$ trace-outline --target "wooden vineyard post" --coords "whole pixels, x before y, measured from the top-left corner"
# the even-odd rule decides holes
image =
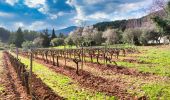
[[[55,57],[54,51],[51,51],[52,60],[53,66],[55,66],[55,62],[54,55]]]
[[[105,44],[104,53],[104,65],[106,65],[106,46]]]
[[[77,64],[77,68],[76,73],[79,74],[78,71],[79,69],[78,62],[75,64]]]
[[[33,60],[33,53],[31,49],[31,51],[30,54],[31,52],[30,59],[30,71],[29,76],[30,74],[29,80],[30,78],[29,82],[30,94],[33,99],[32,88],[32,72]]]
[[[83,48],[83,60],[85,64],[86,60],[86,58],[85,60],[86,56],[86,49]]]
[[[59,58],[59,55],[57,53],[57,65],[59,68],[59,60],[58,62]]]
[[[48,51],[45,52],[46,61],[48,64]]]
[[[65,68],[66,66],[66,49],[64,44],[64,54],[65,64]]]
[[[52,59],[54,67],[55,66],[54,55],[53,53],[52,55]]]
[[[99,59],[98,61],[99,57],[99,49],[97,49],[97,62],[99,65]]]
[[[126,51],[127,50],[123,49],[123,54],[124,58],[126,55]]]
[[[82,58],[81,63],[82,61],[81,65],[81,69],[83,69],[83,63],[84,59],[83,61],[84,51],[82,46],[82,56],[81,60]]]
[[[16,52],[17,58],[18,60],[18,48],[16,48]]]
[[[74,59],[75,57],[75,50],[73,50],[74,54]]]

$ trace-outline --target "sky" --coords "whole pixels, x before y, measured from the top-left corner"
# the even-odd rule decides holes
[[[151,6],[152,2],[152,0],[0,0],[0,27],[4,27],[10,30],[15,30],[19,28],[17,27],[20,27],[31,30],[41,30],[46,28],[51,29],[49,28],[61,29],[70,26],[92,25],[98,22],[109,21],[119,20],[124,19],[139,18],[143,16],[148,14],[148,13],[147,9]]]

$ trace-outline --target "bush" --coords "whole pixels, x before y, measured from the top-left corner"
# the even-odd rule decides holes
[[[10,50],[12,50],[16,48],[15,44],[10,44],[9,48],[10,46]]]
[[[55,38],[51,40],[51,45],[54,46],[59,46],[64,45],[64,39],[62,38]]]
[[[43,47],[43,43],[44,39],[40,37],[36,37],[38,38],[35,38],[33,42],[34,46],[39,47]]]
[[[140,37],[143,32],[141,29],[128,29],[128,31],[127,29],[123,35],[123,39],[124,43],[128,43],[138,45],[140,45]]]
[[[31,41],[26,41],[22,43],[22,48],[27,50],[33,48],[34,48],[33,42]]]
[[[64,40],[65,44],[72,46],[74,45],[74,44],[73,40],[69,37],[68,37]]]

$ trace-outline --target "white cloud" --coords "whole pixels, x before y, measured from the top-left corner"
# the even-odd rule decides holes
[[[25,3],[28,7],[33,8],[38,8],[42,6],[43,5],[45,5],[46,0],[25,0]]]
[[[73,21],[77,24],[81,22],[82,21],[103,21],[107,20],[109,21],[123,19],[138,18],[143,16],[147,14],[148,12],[145,11],[147,7],[148,7],[152,4],[152,0],[144,0],[133,2],[131,0],[131,2],[127,0],[126,2],[117,2],[113,0],[114,1],[108,0],[109,1],[103,0],[83,0],[79,2],[78,0],[67,0],[66,3],[71,6],[75,8],[76,12],[76,14],[72,20]]]
[[[61,16],[65,16],[63,15],[74,13],[72,12],[68,12],[70,13],[59,11],[61,12],[55,13],[57,14],[52,14],[48,13],[50,19],[54,20],[55,19],[56,19]]]
[[[50,19],[52,19],[53,20],[58,18],[58,15],[56,14],[49,14]]]
[[[4,24],[0,24],[0,27],[7,28]]]
[[[104,0],[84,0],[83,2],[87,4],[92,5],[100,3],[104,3],[106,1]]]
[[[125,13],[133,11],[137,10],[136,11],[142,8],[145,9],[147,8],[145,7],[149,7],[152,3],[152,0],[142,0],[144,1],[133,3],[127,3],[119,5],[119,10],[121,13]]]
[[[109,14],[107,14],[103,12],[97,12],[93,14],[92,14],[87,17],[89,19],[94,19],[92,20],[96,19],[95,20],[108,19],[110,18]]]
[[[0,12],[0,17],[4,17],[6,18],[9,17],[7,18],[12,17],[15,15],[13,14],[4,12]]]
[[[48,28],[51,28],[51,25],[43,21],[37,21],[33,22],[31,25],[27,25],[27,29],[32,30],[40,30]]]
[[[47,15],[49,18],[53,20],[58,18],[58,16],[62,16],[64,14],[62,12],[56,13],[58,14],[53,14],[48,11],[50,10],[46,2],[46,0],[25,0],[24,4],[25,2],[25,6],[26,5],[31,8],[35,8],[40,12],[43,14]],[[53,3],[57,3],[57,0],[53,0]]]
[[[22,22],[16,22],[14,23],[12,28],[15,30],[16,30],[20,27],[23,29],[35,30],[39,30],[47,28],[51,27],[50,26],[49,24],[42,21],[36,21],[31,24],[29,24],[29,25]]]
[[[67,0],[66,3],[67,4],[71,6],[75,6],[76,4],[76,0]]]
[[[46,0],[25,0],[24,4],[31,8],[37,8],[38,10],[39,11],[44,14],[46,14],[48,11],[48,5],[46,4]]]
[[[79,24],[83,21],[87,20],[85,16],[85,14],[83,10],[84,9],[83,6],[79,5],[78,5],[76,0],[67,0],[66,3],[71,6],[75,8],[76,12],[76,16],[72,19],[71,20],[75,22],[77,24]]]
[[[19,1],[17,0],[5,0],[5,2],[12,6],[13,6]]]
[[[23,28],[25,27],[23,26],[25,26],[23,22],[15,22],[13,26],[13,29],[16,30],[20,27]]]

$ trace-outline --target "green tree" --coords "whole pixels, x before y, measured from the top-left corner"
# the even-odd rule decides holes
[[[13,32],[11,32],[8,42],[8,44],[15,44],[15,33]]]
[[[64,39],[62,38],[53,38],[55,39],[51,40],[51,45],[54,46],[59,46],[64,45]]]
[[[46,29],[45,31],[44,29],[44,34],[41,34],[41,36],[43,39],[43,46],[45,47],[49,47],[50,43],[50,38],[48,33],[48,29]]]
[[[143,32],[141,29],[128,29],[124,32],[123,37],[123,41],[126,43],[135,44],[136,45],[140,45],[140,37]]]
[[[21,28],[19,27],[15,35],[15,43],[16,47],[21,47],[21,46],[24,41],[24,36]]]
[[[23,32],[24,34],[24,40],[28,41],[32,41],[39,36],[39,33],[35,31],[24,30]]]
[[[68,37],[64,40],[65,44],[72,46],[74,45],[74,44],[73,40],[69,37]]]
[[[26,50],[33,48],[34,46],[32,41],[26,41],[22,43],[22,48]]]
[[[57,38],[57,36],[56,36],[54,28],[53,27],[52,33],[51,40],[55,38]]]
[[[8,42],[8,40],[10,36],[10,32],[4,28],[0,27],[0,40],[3,42]]]
[[[164,6],[164,11],[166,12],[166,16],[162,17],[158,16],[156,16],[152,18],[153,20],[161,31],[159,32],[163,33],[160,35],[165,36],[170,36],[170,2],[169,0],[167,4],[165,8]]]
[[[63,33],[59,33],[58,39],[59,38],[65,38],[65,35]]]

